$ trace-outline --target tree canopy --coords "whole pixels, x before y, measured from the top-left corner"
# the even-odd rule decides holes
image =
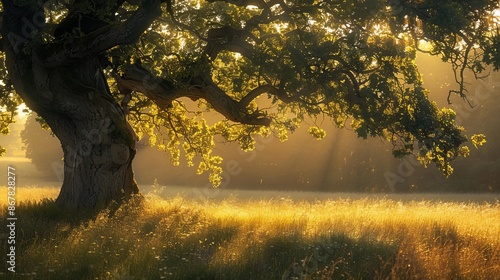
[[[2,47],[8,43],[16,47],[14,51],[32,54],[46,67],[57,67],[86,57],[99,56],[113,97],[121,104],[129,122],[140,139],[148,135],[151,144],[167,152],[173,164],[179,164],[182,155],[190,166],[197,164],[197,173],[210,172],[210,180],[216,185],[220,183],[221,158],[213,152],[217,141],[237,141],[245,151],[254,148],[254,135],[275,136],[283,141],[301,124],[308,125],[310,134],[319,139],[326,135],[322,127],[329,125],[351,128],[362,138],[381,137],[392,143],[397,157],[415,153],[424,165],[433,163],[448,176],[453,171],[449,161],[469,154],[468,139],[476,146],[486,142],[483,135],[467,136],[465,130],[455,124],[456,113],[452,109],[439,107],[429,99],[415,60],[418,52],[439,56],[451,66],[455,73],[456,89],[445,93],[451,102],[455,94],[467,102],[467,76],[477,78],[486,77],[491,69],[500,70],[500,13],[497,0],[303,0],[224,0],[131,1],[65,0],[23,1],[3,0],[1,9],[10,13],[2,12]],[[0,132],[6,133],[22,100],[17,94],[6,66],[7,48],[2,48],[0,55],[0,82],[2,86],[0,93]],[[16,9],[26,13],[27,22],[11,22]],[[20,33],[8,33],[6,26],[18,24]],[[70,80],[77,88],[79,80]],[[31,108],[37,106],[24,99]],[[214,117],[211,112],[217,112],[220,117]]]

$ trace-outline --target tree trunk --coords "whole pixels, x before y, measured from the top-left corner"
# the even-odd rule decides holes
[[[82,124],[75,125],[74,129],[62,129],[59,133],[66,134],[69,141],[62,143],[64,155],[64,181],[56,203],[67,208],[89,211],[102,209],[114,201],[120,202],[139,192],[134,177],[131,164],[135,154],[134,142],[130,140],[129,136],[121,131],[109,119],[97,119],[91,118]]]
[[[132,161],[135,155],[136,136],[126,119],[122,109],[112,97],[98,58],[92,58],[78,63],[50,69],[35,60],[31,69],[32,73],[16,80],[17,88],[23,89],[20,93],[29,106],[43,118],[60,141],[64,154],[64,180],[57,202],[61,207],[91,212],[100,210],[106,207],[113,201],[121,202],[139,192],[132,170]]]
[[[64,67],[55,71],[51,71],[48,80],[38,80],[37,88],[43,88],[43,82],[49,82],[52,94],[59,97],[53,99],[55,110],[41,110],[40,112],[61,142],[64,155],[64,179],[57,203],[66,208],[89,211],[100,210],[107,206],[113,201],[120,202],[139,192],[132,170],[132,161],[135,155],[136,136],[126,120],[122,110],[112,97],[97,59],[93,59],[68,67]],[[46,69],[34,69],[41,74]]]

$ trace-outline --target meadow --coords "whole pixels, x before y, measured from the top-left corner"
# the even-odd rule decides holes
[[[428,199],[409,196],[362,196],[345,194],[341,197],[326,196],[322,199],[316,199],[317,194],[258,194],[239,193],[235,195],[218,194],[214,200],[199,196],[204,190],[178,194],[164,187],[153,186],[141,200],[101,213],[94,219],[86,220],[78,214],[59,210],[53,200],[59,191],[55,188],[29,187],[17,188],[16,274],[6,271],[5,264],[0,271],[0,278],[5,279],[433,279],[498,279],[500,272],[500,202],[491,195],[484,200],[470,199],[465,195],[446,200],[444,195],[427,195]],[[6,263],[7,244],[4,233],[1,246],[2,263]],[[5,221],[7,213],[6,202],[2,200],[0,218]],[[7,197],[6,188],[2,186],[0,196]]]

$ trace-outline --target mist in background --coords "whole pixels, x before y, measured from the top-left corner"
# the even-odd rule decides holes
[[[440,107],[449,106],[457,112],[457,122],[466,128],[469,135],[476,133],[485,133],[488,143],[479,149],[471,148],[471,156],[452,162],[455,171],[448,179],[432,165],[425,169],[413,158],[395,159],[391,152],[392,146],[384,140],[379,138],[359,139],[349,128],[337,130],[326,119],[322,127],[327,130],[327,136],[322,140],[317,140],[307,133],[306,124],[289,136],[289,140],[282,143],[274,138],[257,138],[256,150],[245,153],[240,150],[237,144],[218,143],[214,152],[224,158],[222,166],[224,170],[221,188],[236,189],[370,192],[409,192],[432,191],[475,192],[500,192],[498,173],[500,169],[500,132],[499,128],[500,108],[500,73],[493,72],[483,80],[477,81],[469,78],[468,93],[473,108],[457,96],[451,96],[452,105],[447,104],[448,90],[456,86],[450,66],[433,57],[421,56],[418,60],[426,87],[432,92],[430,98],[438,103]],[[11,135],[1,137],[2,143],[8,150],[6,156],[0,159],[2,163],[16,163],[20,184],[42,184],[46,182],[62,182],[62,152],[58,140],[40,127],[32,116],[11,126]],[[137,182],[141,185],[153,184],[198,187],[210,186],[208,174],[196,175],[196,169],[188,167],[181,161],[179,168],[170,164],[167,154],[150,147],[145,140],[139,143],[134,165]]]

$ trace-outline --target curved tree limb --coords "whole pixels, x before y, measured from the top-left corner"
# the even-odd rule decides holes
[[[145,0],[144,5],[139,8],[130,16],[128,20],[123,23],[115,24],[111,24],[95,31],[75,40],[71,45],[64,42],[58,42],[45,45],[38,49],[38,57],[43,58],[43,62],[46,67],[51,68],[72,63],[80,59],[94,56],[115,46],[120,45],[130,44],[136,41],[151,24],[155,19],[161,15],[160,0]]]
[[[248,114],[245,102],[239,102],[235,100],[228,95],[221,89],[208,77],[198,77],[191,79],[197,83],[188,88],[180,89],[175,87],[167,81],[155,76],[149,71],[137,63],[126,68],[124,75],[115,77],[119,88],[122,90],[130,90],[142,93],[152,100],[157,106],[164,110],[169,108],[174,100],[183,97],[187,97],[193,100],[202,99],[206,100],[214,109],[228,119],[235,122],[252,125],[261,125],[266,126],[270,125],[271,120],[262,113],[258,112]]]
[[[249,59],[253,59],[252,58],[254,51],[252,46],[246,40],[251,37],[256,38],[251,33],[246,30],[242,29],[236,29],[232,27],[228,26],[224,26],[219,28],[213,28],[208,31],[207,42],[208,42],[205,47],[205,54],[212,59],[215,59],[220,52],[226,50],[232,52],[237,52]]]

